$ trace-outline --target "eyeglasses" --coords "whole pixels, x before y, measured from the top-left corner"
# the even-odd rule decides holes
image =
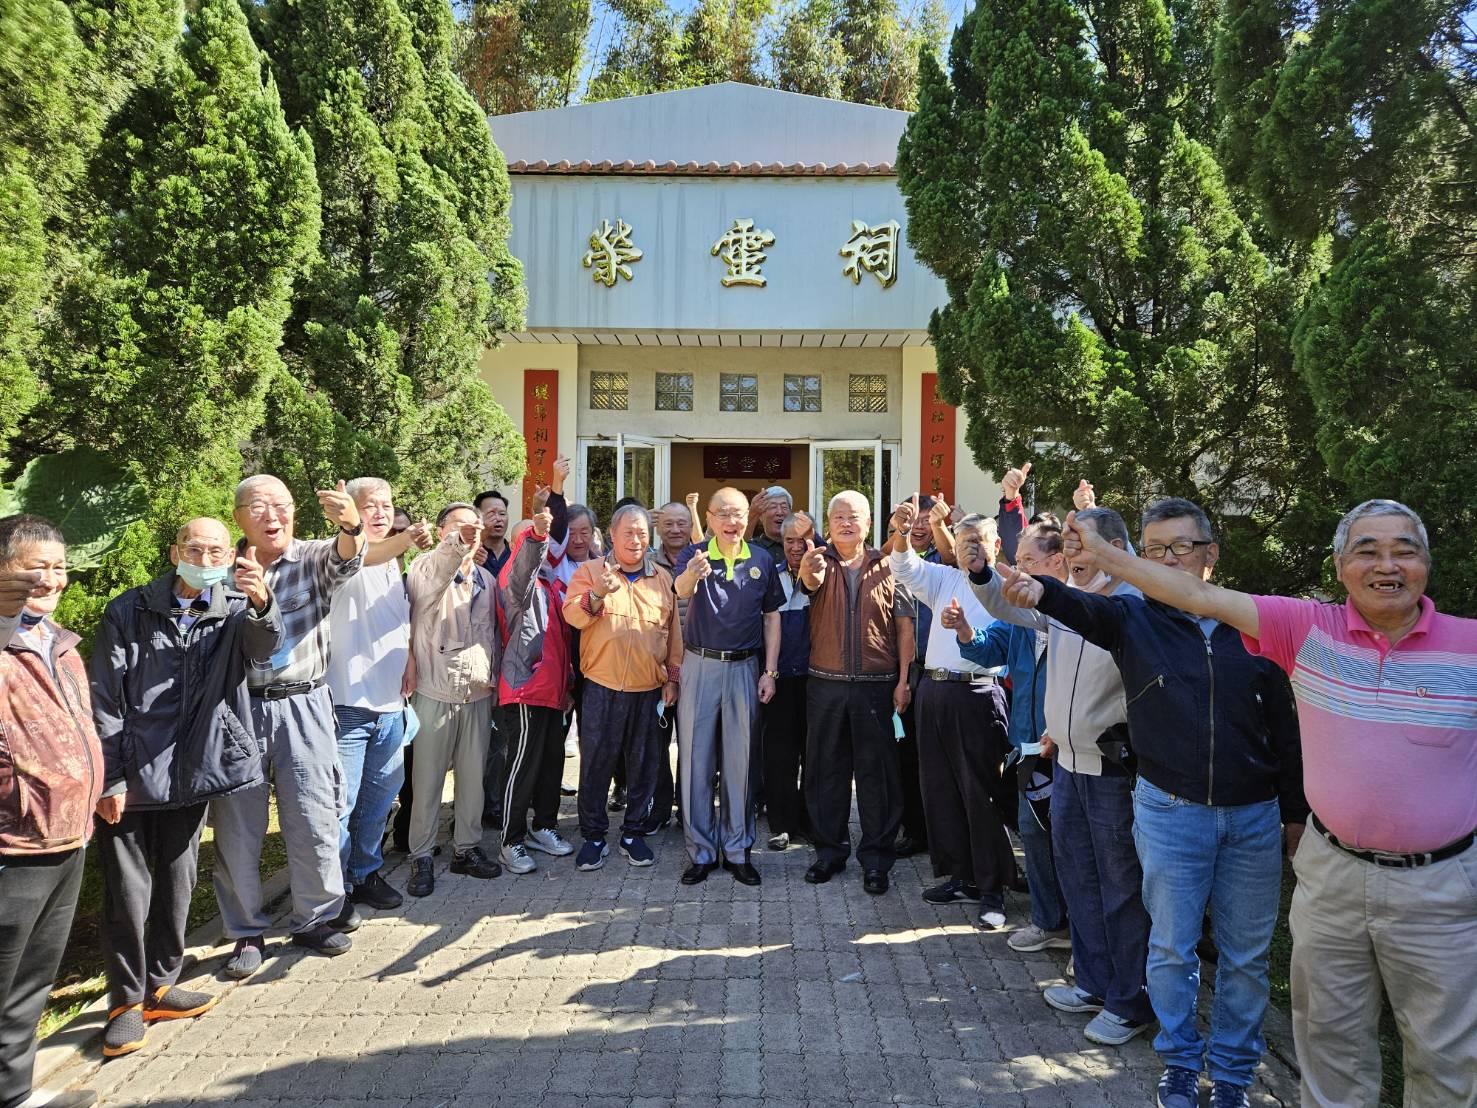
[[[1050,560],[1058,555],[1055,553],[1042,558],[1037,558],[1029,556],[1018,555],[1016,563],[1017,568],[1026,572],[1032,572],[1034,567],[1044,566],[1050,562]]]
[[[292,514],[296,504],[291,501],[277,503],[261,501],[254,501],[238,507],[244,507],[251,518],[261,519],[273,514],[284,517]]]
[[[193,543],[189,543],[180,548],[182,553],[190,563],[200,565],[218,565],[224,563],[233,552],[228,548],[213,546],[204,546]]]
[[[730,508],[714,510],[710,513],[717,519],[728,521],[734,521],[743,519],[747,514],[747,509]]]
[[[1213,545],[1212,540],[1177,540],[1167,545],[1155,544],[1145,546],[1142,551],[1143,555],[1150,560],[1162,560],[1168,553],[1172,553],[1177,557],[1185,557],[1193,553],[1197,547]]]

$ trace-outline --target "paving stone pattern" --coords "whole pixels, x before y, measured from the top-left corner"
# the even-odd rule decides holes
[[[200,1020],[152,1026],[146,1048],[90,1074],[74,1070],[64,1076],[97,1088],[107,1105],[489,1106],[836,1105],[1116,1106],[1153,1104],[1159,1064],[1146,1037],[1123,1048],[1095,1047],[1080,1035],[1087,1017],[1058,1014],[1040,1000],[1039,988],[1062,980],[1066,953],[1019,955],[1007,948],[1006,933],[981,934],[967,905],[930,906],[917,895],[931,874],[925,858],[900,861],[887,896],[867,896],[854,865],[825,886],[804,883],[809,851],[754,852],[764,883],[751,890],[720,871],[695,888],[681,886],[682,839],[676,828],[653,838],[657,865],[636,870],[614,851],[603,870],[581,874],[570,859],[537,855],[538,872],[484,882],[447,873],[442,855],[434,894],[393,913],[368,913],[350,954],[332,960],[299,951],[280,936],[269,942],[267,965],[254,979],[233,987],[217,976],[223,957],[202,965],[196,984],[225,994],[216,1008]],[[1271,1058],[1252,1093],[1256,1106],[1284,1103],[1269,1090],[1287,1088],[1287,1071]],[[1010,923],[1026,921],[1025,898],[1010,896]],[[389,878],[402,888],[409,868],[394,854]],[[573,836],[572,801],[566,800],[562,830]]]

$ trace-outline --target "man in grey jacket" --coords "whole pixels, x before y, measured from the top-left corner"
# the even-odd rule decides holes
[[[208,800],[262,783],[261,750],[253,737],[246,666],[267,663],[281,644],[284,627],[252,548],[237,559],[226,527],[216,519],[197,518],[182,526],[169,553],[175,568],[146,585],[125,592],[107,605],[91,661],[92,708],[103,751],[106,786],[100,808],[108,818],[99,821],[96,840],[104,878],[103,935],[112,1006],[104,1040],[104,1056],[120,1056],[142,1047],[146,1022],[199,1016],[215,1003],[215,997],[178,987],[188,909],[195,884],[199,841]],[[226,575],[235,564],[235,588],[226,585]]]

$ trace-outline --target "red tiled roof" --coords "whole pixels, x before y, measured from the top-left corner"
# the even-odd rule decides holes
[[[649,160],[639,163],[628,160],[618,163],[610,161],[572,163],[566,160],[551,163],[541,160],[534,162],[518,161],[508,164],[508,172],[516,174],[552,174],[575,175],[610,174],[625,175],[802,176],[890,176],[894,174],[893,163],[798,163],[782,164],[695,162],[678,163],[674,161],[659,163]]]

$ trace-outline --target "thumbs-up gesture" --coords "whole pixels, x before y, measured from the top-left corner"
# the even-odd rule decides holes
[[[1073,494],[1074,506],[1078,511],[1096,507],[1094,487],[1086,478],[1079,479],[1079,483]]]
[[[624,582],[621,574],[607,562],[602,565],[602,571],[599,578],[592,589],[594,597],[602,600],[607,596],[621,588]]]
[[[1007,501],[1017,499],[1032,467],[1032,463],[1028,461],[1019,467],[1009,469],[1002,479],[1002,490],[1004,497]]]
[[[696,580],[702,580],[708,577],[712,572],[712,567],[706,550],[698,549],[692,556],[688,563],[687,571],[692,573]]]
[[[911,498],[902,502],[897,505],[892,516],[891,525],[894,530],[900,533],[905,533],[910,531],[919,513],[918,496],[916,491]]]
[[[543,508],[547,503],[552,493],[552,486],[547,484],[536,485],[532,497],[532,506],[536,512]]]
[[[552,524],[552,512],[544,507],[532,517],[532,529],[535,539],[540,542],[547,538]]]
[[[408,529],[414,546],[423,551],[428,550],[435,544],[435,536],[430,524],[423,518]]]
[[[944,627],[955,631],[958,642],[967,643],[973,639],[973,630],[969,623],[956,596],[940,613],[940,622]]]
[[[929,512],[930,527],[940,527],[947,526],[951,516],[951,508],[940,492],[934,494],[933,504]]]
[[[813,539],[806,539],[806,553],[800,558],[799,573],[802,582],[809,588],[814,589],[819,587],[825,579],[827,567],[823,549],[816,547]]]
[[[480,520],[460,524],[458,530],[460,537],[465,544],[474,551],[481,547],[480,541],[482,530],[482,524]]]
[[[260,610],[266,607],[269,597],[263,568],[257,559],[257,551],[255,546],[248,546],[235,562],[235,583],[237,588],[246,595],[253,607]]]
[[[1003,581],[1003,597],[1013,606],[1021,608],[1035,608],[1044,594],[1044,587],[1030,575],[1008,566],[996,567]]]
[[[551,492],[559,492],[562,496],[565,482],[571,473],[571,460],[564,454],[559,452],[552,466],[553,474],[551,484]]]
[[[695,492],[691,492],[685,495],[685,501],[686,505],[695,520],[697,518],[697,514],[699,498],[699,494]]]
[[[1101,538],[1093,527],[1087,523],[1078,523],[1077,512],[1068,512],[1063,529],[1063,554],[1069,561],[1086,553],[1090,553],[1094,547],[1101,543]]]
[[[11,617],[18,615],[30,597],[43,589],[42,580],[43,574],[40,570],[0,571],[0,615]]]
[[[346,483],[341,479],[333,490],[318,490],[316,494],[325,516],[330,522],[343,529],[352,530],[360,525],[360,516],[354,500],[346,491]]]

